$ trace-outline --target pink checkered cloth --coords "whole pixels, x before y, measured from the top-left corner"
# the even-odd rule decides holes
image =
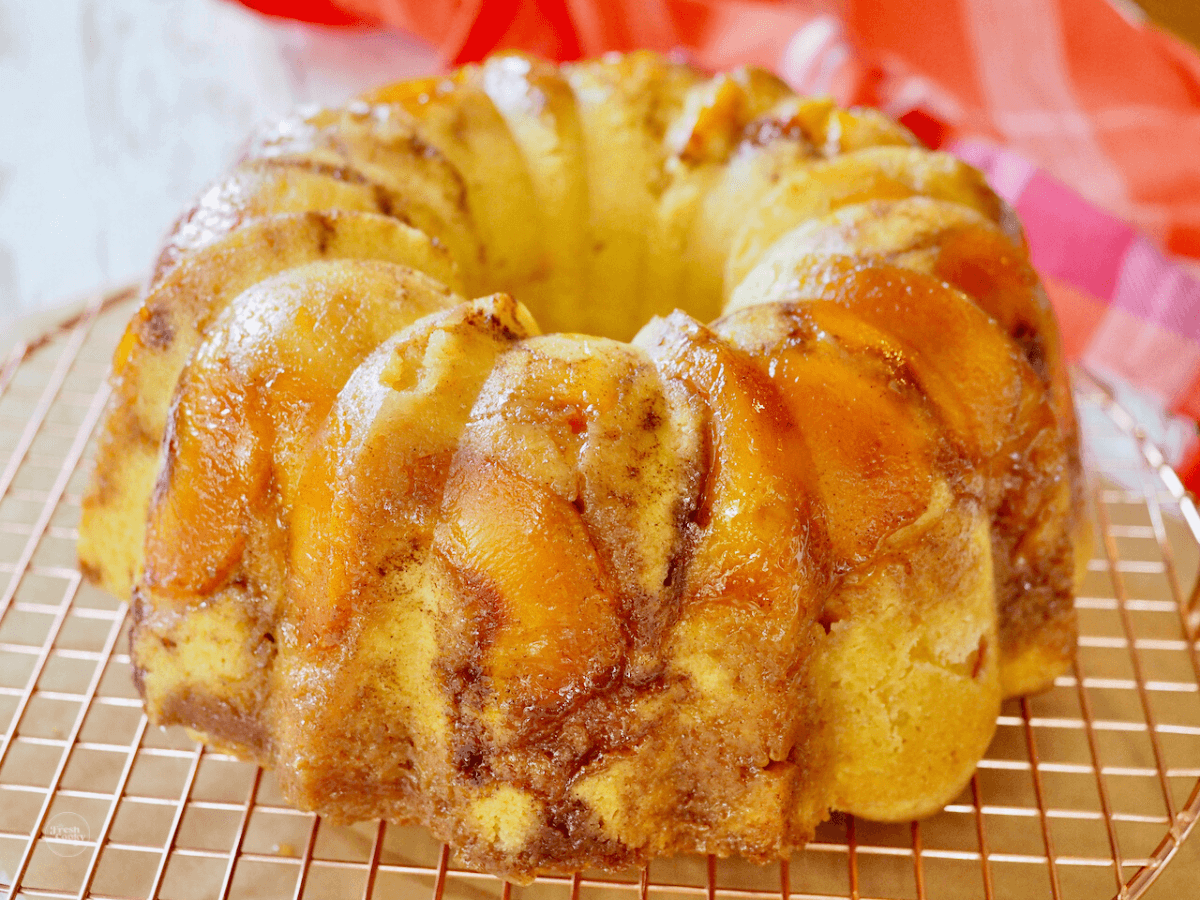
[[[1128,0],[486,0],[240,0],[263,11],[323,21],[318,14],[348,17],[337,21],[381,22],[416,33],[438,47],[448,65],[476,60],[497,49],[520,48],[559,60],[639,47],[684,54],[710,70],[750,63],[775,70],[802,94],[830,94],[844,104],[874,104],[905,123],[927,143],[957,153],[984,170],[998,192],[1016,207],[1025,224],[1033,255],[1062,323],[1068,356],[1155,397],[1163,412],[1200,418],[1200,147],[1200,56],[1148,23]],[[1190,488],[1200,492],[1200,442],[1193,427],[1173,459]]]

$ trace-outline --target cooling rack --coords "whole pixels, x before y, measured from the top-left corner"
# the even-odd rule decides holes
[[[84,583],[75,567],[74,542],[90,442],[108,393],[104,380],[112,350],[133,306],[132,290],[96,298],[82,314],[13,351],[0,369],[0,897],[199,898],[404,898],[408,900],[620,900],[624,897],[763,898],[1065,898],[1137,897],[1163,872],[1200,815],[1200,613],[1195,589],[1200,523],[1196,507],[1160,454],[1098,380],[1079,372],[1077,395],[1086,442],[1096,542],[1078,605],[1082,633],[1076,666],[1046,694],[1005,704],[994,741],[967,789],[939,815],[916,824],[884,826],[841,816],[821,827],[812,846],[775,867],[701,857],[661,861],[623,876],[588,872],[517,888],[459,867],[449,850],[420,830],[370,822],[342,828],[285,807],[270,773],[193,743],[182,730],[149,728],[129,676],[127,606]],[[1197,870],[1180,880],[1186,896],[1200,881]]]

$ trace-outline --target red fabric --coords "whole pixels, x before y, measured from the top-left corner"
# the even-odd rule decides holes
[[[363,14],[349,11],[332,0],[240,0],[244,5],[260,13],[274,17],[296,19],[321,25],[338,26],[373,24],[379,24],[379,19],[367,17]]]

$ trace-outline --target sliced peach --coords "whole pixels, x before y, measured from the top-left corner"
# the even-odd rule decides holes
[[[312,264],[287,271],[245,292],[215,321],[181,378],[168,428],[165,465],[150,506],[143,585],[159,596],[197,603],[239,573],[247,534],[276,520],[287,510],[312,437],[351,371],[387,336],[421,317],[454,304],[458,299],[431,278],[394,264],[357,260]]]
[[[964,295],[932,277],[879,262],[847,256],[801,256],[779,265],[763,299],[803,302],[850,354],[866,352],[889,362],[895,378],[926,394],[957,444],[976,462],[994,459],[1022,425],[1020,417],[1029,414],[1042,398],[1043,388],[1013,343],[998,329],[992,319]],[[831,307],[841,306],[847,315]]]
[[[636,339],[667,376],[684,381],[704,399],[709,411],[709,472],[697,513],[695,542],[686,575],[690,602],[713,603],[762,618],[764,636],[774,639],[793,628],[820,590],[824,537],[816,500],[814,471],[796,422],[770,380],[746,357],[720,339],[718,335],[679,312],[652,323]]]
[[[344,630],[389,596],[386,578],[422,561],[431,544],[445,478],[480,389],[499,357],[516,341],[536,331],[536,325],[525,309],[504,294],[462,304],[421,320],[385,342],[357,368],[341,392],[315,442],[300,476],[291,517],[289,593],[293,617],[303,639],[331,646],[344,637]]]
[[[660,373],[638,349],[604,338],[551,335],[528,339],[501,360],[478,398],[462,447],[499,464],[575,505],[631,621],[635,644],[653,643],[661,632],[660,614],[672,566],[682,546],[681,526],[694,505],[703,470],[701,410],[680,387],[664,381]]]
[[[928,506],[934,473],[937,433],[918,396],[895,388],[888,370],[847,353],[831,339],[830,317],[819,318],[809,305],[778,305],[753,307],[725,318],[714,326],[715,332],[736,346],[751,352],[782,397],[800,443],[813,468],[836,570],[845,571],[872,559],[881,541],[922,514]],[[887,337],[839,307],[828,310],[838,318],[838,336],[849,333],[884,356],[889,352]]]
[[[695,695],[695,706],[686,713],[697,728],[715,728],[722,736],[718,751],[734,765],[762,766],[789,758],[815,729],[814,702],[796,702],[819,631],[818,625],[829,583],[829,547],[814,465],[797,422],[770,378],[751,358],[681,312],[652,323],[636,338],[667,378],[677,379],[700,397],[708,412],[708,462],[699,505],[685,533],[689,547],[672,579],[678,595],[678,618],[668,643],[672,671],[685,677]]]
[[[914,147],[883,146],[867,148],[789,172],[746,216],[732,247],[725,270],[726,292],[732,291],[759,262],[770,247],[787,232],[809,220],[824,216],[844,206],[876,200],[893,200],[921,195],[968,205],[993,221],[1005,221],[1005,206],[988,187],[980,172],[951,156]],[[1021,240],[1019,231],[1011,236],[1018,244]]]
[[[625,645],[613,595],[578,511],[569,501],[497,464],[460,454],[447,484],[442,515],[434,546],[456,573],[462,589],[459,625],[481,647],[480,673],[490,689],[475,701],[488,706],[493,698],[512,728],[538,724],[542,716],[559,715],[615,678]]]

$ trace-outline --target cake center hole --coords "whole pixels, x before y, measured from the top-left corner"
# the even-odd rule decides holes
[[[722,301],[722,280],[723,260],[714,261],[710,271],[688,270],[681,255],[645,246],[643,252],[635,258],[616,261],[608,268],[600,264],[603,255],[594,251],[570,272],[549,270],[525,281],[491,288],[509,293],[529,309],[543,333],[572,333],[604,337],[627,342],[653,317],[667,315],[678,308],[704,324],[720,316]]]

